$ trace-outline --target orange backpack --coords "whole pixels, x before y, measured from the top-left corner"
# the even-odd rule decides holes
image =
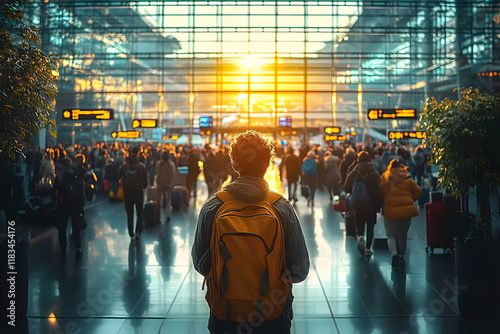
[[[210,248],[212,255],[212,265],[209,273],[205,279],[208,289],[205,297],[210,307],[211,312],[220,320],[236,322],[259,322],[274,319],[282,314],[291,286],[290,274],[285,265],[285,251],[283,227],[278,214],[272,203],[280,199],[281,195],[274,192],[268,192],[264,200],[256,203],[249,203],[236,200],[229,192],[222,191],[215,194],[224,203],[219,209],[214,219]]]

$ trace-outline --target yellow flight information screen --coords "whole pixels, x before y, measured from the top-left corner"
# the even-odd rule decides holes
[[[390,119],[414,119],[417,117],[417,113],[416,109],[369,109],[367,114],[369,120]]]
[[[141,132],[139,131],[117,131],[111,133],[112,138],[131,139],[136,139],[140,137],[141,136]]]
[[[341,129],[340,127],[326,127],[324,130],[325,133],[329,135],[333,133],[340,133]]]
[[[113,109],[63,109],[63,120],[72,120],[76,121],[81,120],[112,120],[114,115]]]
[[[409,139],[426,139],[426,132],[422,131],[389,131],[388,134],[388,139],[392,140]]]
[[[347,139],[346,135],[326,135],[325,138],[326,141],[345,141]]]
[[[132,123],[132,127],[135,128],[156,128],[157,126],[157,120],[155,119],[134,119]]]

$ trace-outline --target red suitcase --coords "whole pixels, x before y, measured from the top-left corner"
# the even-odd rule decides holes
[[[340,212],[344,212],[349,211],[349,206],[348,208],[347,204],[345,200],[339,200],[338,202],[334,202],[333,205],[333,211]]]
[[[436,203],[426,203],[424,207],[425,209],[426,233],[427,244],[426,251],[434,252],[434,248],[442,248],[444,252],[453,250],[454,247],[453,242],[453,228],[452,226],[454,213],[459,210],[458,203],[454,203],[447,214],[445,203],[438,202]]]

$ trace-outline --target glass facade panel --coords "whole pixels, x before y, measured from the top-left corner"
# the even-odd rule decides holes
[[[68,108],[115,108],[117,119],[106,124],[110,131],[128,127],[134,117],[154,117],[160,119],[162,128],[191,128],[201,113],[213,113],[218,125],[224,117],[237,124],[252,125],[252,112],[256,126],[273,126],[276,114],[289,113],[294,117],[293,126],[318,127],[335,123],[347,127],[368,127],[385,129],[387,124],[366,122],[366,108],[420,107],[426,97],[456,97],[453,88],[472,86],[491,92],[499,90],[498,62],[500,51],[498,3],[461,0],[457,9],[457,1],[418,2],[414,1],[213,1],[101,1],[97,4],[91,0],[32,2],[25,9],[26,20],[41,29],[43,50],[58,58],[60,75],[59,94],[55,103],[61,140],[66,140],[65,131],[73,126],[60,120],[61,110]],[[264,117],[258,113],[275,114]],[[418,124],[405,124],[413,128]]]

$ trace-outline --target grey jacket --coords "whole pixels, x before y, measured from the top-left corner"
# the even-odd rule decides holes
[[[286,266],[290,272],[294,283],[301,282],[307,277],[310,265],[308,253],[304,237],[299,220],[290,202],[284,198],[282,198],[273,204],[278,212],[284,229],[285,241],[285,246]],[[204,276],[208,275],[211,265],[211,260],[210,243],[213,223],[216,213],[222,204],[221,200],[214,196],[208,200],[201,209],[199,216],[191,253],[195,269]],[[269,189],[266,181],[262,178],[246,176],[241,176],[223,189],[227,191],[237,199],[246,202],[256,202],[263,200]]]

